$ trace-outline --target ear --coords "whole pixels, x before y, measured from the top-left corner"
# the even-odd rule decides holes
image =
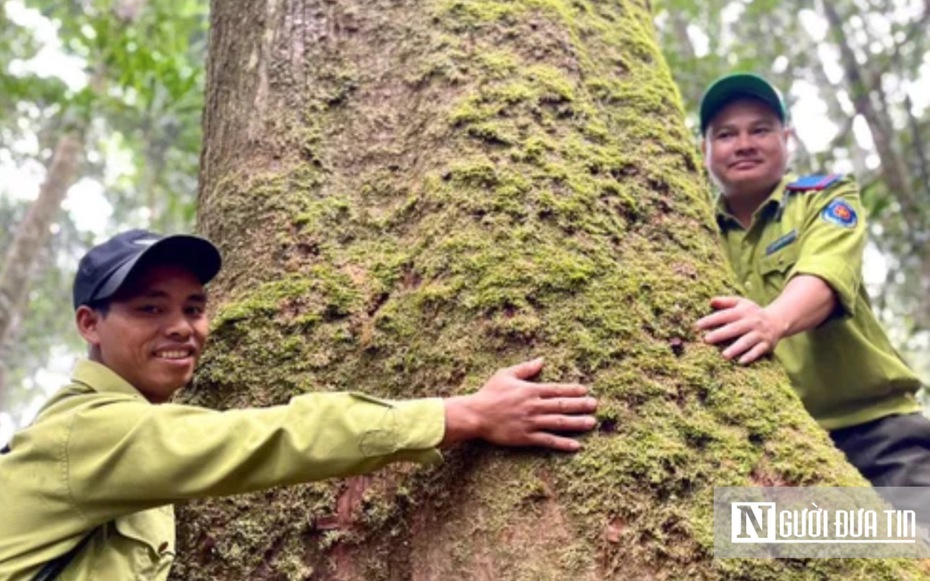
[[[92,346],[96,346],[100,344],[100,339],[98,329],[98,324],[102,318],[102,314],[85,305],[81,305],[75,313],[75,320],[77,328],[84,340]]]

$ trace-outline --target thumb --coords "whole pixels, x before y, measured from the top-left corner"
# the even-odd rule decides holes
[[[520,363],[507,369],[506,374],[522,379],[529,379],[539,374],[544,364],[544,359],[541,357]]]

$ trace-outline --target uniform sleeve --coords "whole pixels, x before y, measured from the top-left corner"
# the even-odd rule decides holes
[[[444,435],[444,405],[440,398],[391,402],[355,393],[302,394],[283,406],[220,412],[198,407],[122,400],[78,412],[73,418],[66,444],[65,472],[72,501],[90,522],[101,522],[122,514],[189,498],[235,494],[277,486],[372,471],[391,462],[406,461],[433,463],[442,459],[436,447]]]
[[[837,185],[818,192],[800,195],[810,196],[800,229],[800,256],[789,274],[789,279],[800,274],[814,275],[825,281],[834,291],[845,316],[854,316],[857,295],[862,282],[861,271],[863,253],[867,234],[865,217],[857,186],[851,178],[846,178]]]

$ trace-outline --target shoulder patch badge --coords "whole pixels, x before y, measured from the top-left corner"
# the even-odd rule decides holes
[[[858,217],[854,209],[849,203],[842,199],[833,199],[824,209],[821,214],[822,219],[827,222],[845,228],[854,228],[858,222]]]
[[[793,191],[818,191],[823,190],[841,180],[843,176],[842,174],[828,174],[826,175],[812,175],[804,176],[787,185],[786,189]]]

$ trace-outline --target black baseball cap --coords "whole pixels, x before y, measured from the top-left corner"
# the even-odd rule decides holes
[[[780,94],[777,89],[761,76],[751,73],[733,73],[720,78],[712,83],[705,92],[700,105],[700,124],[701,136],[705,135],[709,123],[718,112],[734,100],[743,97],[755,98],[769,105],[784,125],[788,117],[787,110]]]
[[[113,296],[132,275],[141,267],[148,264],[174,264],[190,270],[204,284],[208,282],[219,272],[222,260],[219,251],[209,240],[192,235],[163,235],[144,230],[136,229],[121,233],[90,249],[82,258],[73,285],[73,303],[74,309]]]

